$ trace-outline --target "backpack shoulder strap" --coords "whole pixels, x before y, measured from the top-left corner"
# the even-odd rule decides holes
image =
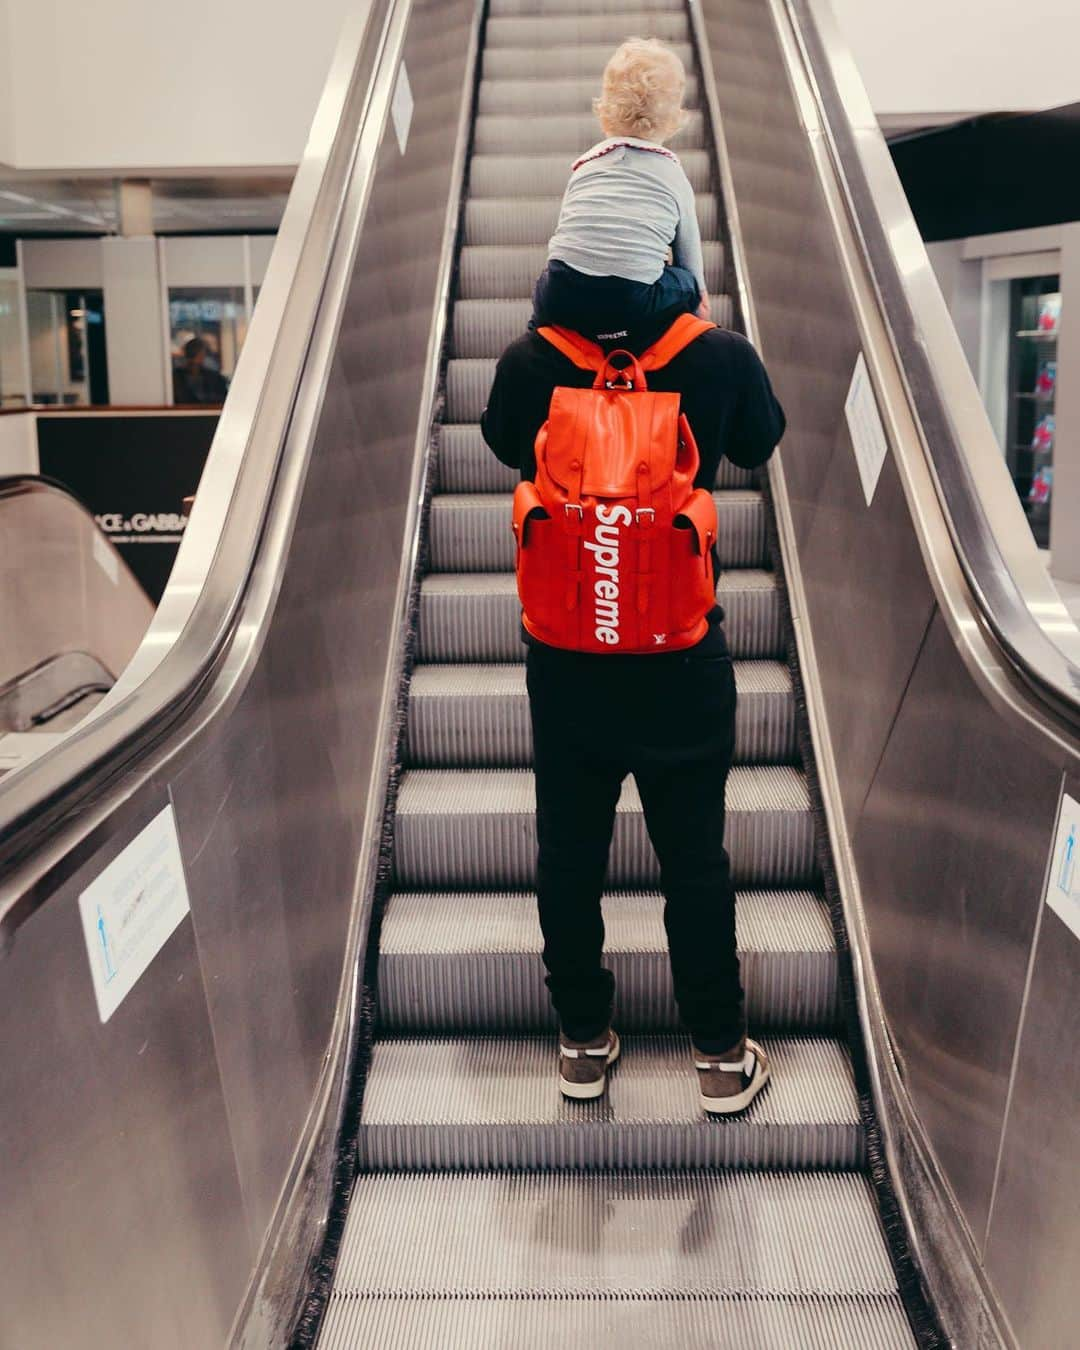
[[[605,364],[605,354],[600,346],[581,335],[567,328],[554,326],[542,326],[535,331],[582,370],[599,371]]]
[[[640,360],[643,368],[647,371],[659,369],[664,366],[706,331],[718,326],[711,321],[702,319],[685,312],[679,316],[662,336],[641,355]]]

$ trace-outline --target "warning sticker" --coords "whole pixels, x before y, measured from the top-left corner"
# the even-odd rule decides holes
[[[190,908],[172,805],[163,809],[79,896],[79,906],[100,1020],[106,1022],[140,978]]]
[[[1080,803],[1065,792],[1062,799],[1047,885],[1046,903],[1068,926],[1076,937],[1080,938],[1080,865],[1077,860],[1080,849]]]
[[[845,404],[845,413],[867,506],[871,504],[888,450],[888,445],[863,353],[859,352]]]

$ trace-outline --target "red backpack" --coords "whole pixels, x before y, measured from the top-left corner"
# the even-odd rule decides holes
[[[547,421],[536,436],[536,481],[519,483],[513,498],[513,525],[517,546],[516,573],[525,629],[539,640],[555,647],[593,653],[647,653],[687,648],[703,638],[716,597],[711,550],[717,534],[717,515],[711,492],[693,487],[699,468],[699,453],[677,392],[649,392],[645,373],[662,367],[713,324],[685,313],[639,359],[624,350],[606,354],[599,346],[564,328],[541,327],[538,332],[580,368],[597,371],[592,388],[555,388]]]

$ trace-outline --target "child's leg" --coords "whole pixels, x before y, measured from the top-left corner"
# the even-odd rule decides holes
[[[660,278],[650,288],[651,315],[657,319],[669,315],[673,319],[683,312],[695,313],[703,298],[696,277],[689,269],[667,264]]]

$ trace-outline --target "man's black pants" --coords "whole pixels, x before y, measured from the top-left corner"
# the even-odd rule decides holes
[[[615,980],[602,964],[604,933],[600,903],[621,783],[629,772],[636,780],[650,839],[659,859],[674,990],[680,1013],[698,1048],[711,1054],[731,1048],[743,1034],[744,1024],[735,933],[735,899],[724,842],[725,788],[734,746],[735,689],[733,669],[718,628],[694,650],[650,656],[591,656],[531,645],[527,657],[527,677],[534,736],[539,850],[537,887],[548,987],[564,1033],[573,1040],[590,1040],[604,1031],[610,1019]]]

